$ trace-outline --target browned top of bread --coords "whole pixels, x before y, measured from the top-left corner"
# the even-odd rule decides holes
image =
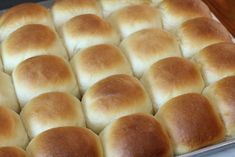
[[[71,10],[81,8],[85,9],[96,8],[97,6],[96,0],[59,0],[53,5],[53,9],[55,9],[57,11],[63,11],[67,9]]]
[[[202,17],[200,16],[207,17],[211,17],[211,13],[209,9],[202,1],[194,0],[165,0],[161,3],[161,7],[167,11],[168,13],[174,15],[172,16],[186,17],[190,18],[191,17]]]
[[[183,23],[180,28],[179,34],[180,36],[182,32],[184,36],[184,37],[188,39],[191,39],[190,44],[199,44],[205,42],[216,41],[220,40],[221,41],[231,41],[231,37],[227,30],[225,29],[223,25],[222,25],[218,22],[212,19],[204,17],[201,17],[190,20],[189,20]]]
[[[108,142],[110,150],[106,150],[111,152],[111,153],[116,155],[116,156],[125,154],[126,157],[129,157],[156,156],[162,157],[171,156],[171,148],[169,140],[167,135],[157,120],[153,117],[149,115],[145,114],[135,114],[123,117],[114,122],[110,129]]]
[[[110,34],[113,30],[110,24],[106,22],[101,18],[93,14],[83,14],[85,15],[80,15],[73,18],[68,21],[64,26],[64,30],[72,37],[76,37],[80,35],[103,35]]]
[[[221,140],[224,138],[224,128],[222,122],[213,107],[206,98],[199,94],[193,93],[188,93],[190,94],[185,94],[174,98],[170,100],[163,106],[162,106],[157,114],[161,118],[163,122],[166,126],[173,141],[173,143],[179,148],[176,148],[176,153],[181,153],[194,150],[210,144],[212,144]]]
[[[22,52],[27,51],[29,47],[36,49],[44,48],[51,46],[54,41],[55,43],[56,38],[56,34],[47,26],[39,24],[28,24],[30,25],[26,25],[18,29],[14,32],[4,41],[5,45],[4,46],[9,54],[14,53]]]
[[[102,149],[98,138],[94,133],[89,130],[85,128],[75,127],[60,127],[52,129],[51,129],[44,132],[40,134],[31,141],[26,150],[30,154],[28,155],[37,156],[58,156],[58,154],[65,156],[74,157],[80,156],[95,157],[102,157]]]
[[[112,45],[108,44],[99,44],[101,45],[96,45],[83,50],[81,53],[77,53],[78,56],[79,54],[79,67],[77,68],[81,67],[82,69],[82,71],[93,72],[98,72],[103,69],[110,69],[114,67],[123,63],[124,63],[125,59],[125,57],[121,54],[122,52],[116,47]]]
[[[214,44],[207,47],[202,50],[195,56],[195,60],[200,63],[205,70],[214,71],[215,73],[222,74],[230,71],[235,74],[235,44],[233,43],[217,43],[219,44]]]
[[[26,152],[23,150],[19,148],[15,147],[0,147],[0,157],[26,157]]]
[[[51,84],[60,84],[63,82],[70,82],[73,77],[73,75],[68,63],[65,62],[65,60],[59,57],[51,55],[40,55],[42,56],[38,56],[27,59],[19,64],[13,73],[15,80],[20,80],[25,86],[34,87],[45,86]]]
[[[175,57],[168,57],[170,58],[163,59],[159,61],[152,65],[149,71],[151,78],[149,79],[153,80],[153,85],[159,88],[164,91],[165,90],[167,90],[179,87],[186,87],[195,83],[196,82],[202,82],[200,73],[194,64],[187,60],[183,58]]]

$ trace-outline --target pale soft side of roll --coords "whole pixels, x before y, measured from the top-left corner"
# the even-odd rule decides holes
[[[82,107],[82,106],[79,100],[75,97],[74,96],[67,93],[61,92],[50,92],[48,93],[42,94],[34,98],[26,104],[26,105],[22,110],[20,114],[21,117],[27,132],[30,138],[32,138],[36,136],[42,132],[52,128],[66,126],[78,126],[85,127],[85,118],[83,114]]]
[[[143,76],[141,79],[142,82],[149,93],[152,99],[153,104],[156,111],[159,107],[163,106],[164,103],[170,99],[179,95],[191,92],[201,93],[204,87],[204,81],[200,73],[200,71],[198,67],[191,62],[185,59],[186,58],[174,57],[170,57],[161,60],[153,64],[149,69]]]
[[[61,0],[55,2],[52,7],[52,13],[54,22],[57,28],[60,30],[61,26],[69,20],[74,17],[78,15],[87,14],[94,14],[99,16],[102,17],[102,13],[101,8],[97,1],[98,0]]]
[[[80,15],[73,18],[63,25],[62,32],[63,39],[69,53],[70,58],[71,57],[77,53],[80,49],[99,44],[104,44],[104,43],[117,45],[120,41],[120,37],[116,30],[106,21],[98,16],[93,14],[83,14],[85,15]]]
[[[127,6],[142,4],[150,4],[151,2],[151,0],[99,0],[100,3],[102,7],[103,13],[103,14],[106,18],[111,13]]]
[[[206,17],[211,18],[211,13],[209,9],[206,4],[203,3],[203,1],[195,0],[164,0],[159,6],[162,16],[163,27],[167,30],[174,32],[175,32],[180,25],[184,22],[188,20],[200,17]]]
[[[1,16],[0,17],[0,41],[4,40],[6,37],[17,29],[25,25],[30,24],[41,24],[46,25],[54,29],[54,26],[50,13],[47,8],[35,3],[24,3],[17,5],[9,9]]]
[[[13,72],[12,76],[17,96],[21,106],[22,107],[29,101],[33,98],[43,93],[50,92],[54,91],[67,92],[79,97],[80,96],[78,87],[75,76],[72,71],[72,69],[67,61],[60,57],[51,55],[42,55],[27,59],[19,64]]]
[[[0,107],[0,142],[0,147],[7,146],[15,146],[19,147],[24,148],[27,146],[29,140],[26,132],[19,115],[13,111],[5,107],[1,106]]]
[[[223,25],[216,21],[210,18],[203,17],[199,17],[185,22],[180,26],[177,32],[180,42],[183,55],[188,58],[199,52],[202,49],[208,46],[216,43],[225,42],[231,42],[231,36],[230,34]]]
[[[154,157],[152,156],[161,157],[168,157],[172,156],[172,147],[168,136],[164,128],[160,124],[152,115],[142,114],[133,114],[126,116],[122,117],[116,120],[109,125],[102,131],[100,135],[102,143],[103,143],[104,153],[106,157]]]
[[[159,10],[156,8],[152,6],[145,4],[141,4],[143,5],[134,5],[128,6],[114,12],[108,16],[108,20],[117,31],[121,34],[122,38],[124,38],[135,32],[136,32],[142,29],[151,28],[162,28],[161,20],[161,16]]]
[[[132,72],[131,67],[128,61],[125,57],[122,51],[117,47],[113,45],[107,44],[102,44],[98,45],[92,46],[82,50],[75,55],[71,61],[71,64],[77,77],[77,80],[82,94],[91,86],[98,81],[106,77],[116,74],[127,74],[132,75]]]
[[[160,109],[156,116],[166,128],[167,130],[173,145],[175,154],[177,155],[187,153],[201,148],[210,145],[220,142],[224,139],[225,135],[225,130],[221,119],[215,108],[213,106],[205,97],[200,94],[193,93],[189,93],[174,98],[170,100],[163,106]]]
[[[226,132],[227,136],[234,137],[235,135],[235,90],[235,76],[228,76],[206,87],[203,93],[217,108],[220,113],[224,123],[227,131]]]
[[[44,25],[38,24],[30,24],[21,27],[7,37],[3,42],[1,46],[1,51],[4,68],[5,72],[10,73],[11,73],[18,64],[26,59],[34,56],[50,54],[60,56],[66,59],[68,59],[67,53],[66,50],[57,34],[49,27]]]
[[[210,84],[215,82],[225,77],[235,75],[235,43],[225,42],[224,43],[220,43],[211,45],[203,49],[192,58],[193,61],[200,66],[201,70],[202,73],[207,84]]]
[[[123,50],[130,62],[135,75],[139,78],[140,78],[147,69],[154,63],[160,60],[161,59],[174,56],[181,56],[179,46],[175,37],[169,33],[160,29],[152,28],[148,28],[150,29],[144,29],[135,33],[132,34],[123,40],[120,45],[121,49]]]
[[[54,157],[58,156],[69,157],[103,157],[103,152],[101,143],[99,137],[94,133],[88,129],[84,128],[76,127],[57,127],[59,128],[54,128],[46,131],[40,134],[33,139],[29,144],[26,150],[30,157]]]
[[[0,147],[0,157],[28,157],[25,151],[22,149],[18,147],[14,147],[8,146],[10,147]]]
[[[107,77],[91,86],[84,95],[82,101],[83,108],[85,114],[87,127],[98,133],[107,125],[114,120],[118,118],[126,115],[140,112],[143,113],[147,113],[152,114],[152,104],[148,95],[144,88],[139,81],[135,78],[131,76],[124,74],[117,74],[119,75],[114,75]]]
[[[19,112],[20,111],[20,107],[16,96],[15,90],[13,85],[12,80],[10,76],[2,72],[0,72],[0,106],[4,106],[9,108],[15,111],[15,112]]]

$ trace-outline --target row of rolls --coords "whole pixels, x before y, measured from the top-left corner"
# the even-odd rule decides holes
[[[10,8],[0,16],[0,31],[2,70],[0,74],[0,157],[128,157],[167,157],[186,153],[221,142],[227,137],[235,137],[235,45],[230,34],[223,25],[216,21],[208,8],[202,1],[196,0],[70,0],[56,0],[50,9],[34,3],[24,3]]]

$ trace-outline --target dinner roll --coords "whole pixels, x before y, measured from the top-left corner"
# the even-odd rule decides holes
[[[160,5],[160,10],[163,17],[162,19],[164,28],[171,31],[175,31],[182,23],[188,20],[199,17],[206,17],[210,18],[211,17],[211,13],[209,9],[206,4],[203,3],[203,1],[197,0],[164,0]]]
[[[120,39],[119,35],[118,34],[112,27],[109,23],[105,21],[101,18],[95,15],[91,14],[83,14],[85,15],[80,15],[75,17],[71,19],[65,24],[63,26],[62,30],[64,41],[69,53],[70,57],[72,57],[76,52],[82,48],[84,48],[98,44],[106,43],[113,44],[118,44]]]
[[[157,115],[167,129],[173,143],[174,149],[175,154],[181,154],[189,152],[203,147],[209,145],[214,144],[224,139],[224,129],[223,124],[220,118],[218,113],[214,110],[213,106],[210,104],[206,98],[199,94],[193,93],[183,95],[179,96],[170,100],[162,107],[160,109]]]
[[[54,128],[46,131],[40,134],[33,139],[28,146],[26,150],[28,154],[29,152],[30,157],[54,157],[58,156],[69,157],[103,157],[103,153],[101,144],[99,139],[98,136],[91,131],[85,128],[75,127],[60,127],[58,128]]]
[[[6,40],[3,41],[1,49],[2,57],[4,66],[4,70],[8,73],[11,73],[16,66],[21,62],[26,59],[31,57],[46,54],[58,55],[66,59],[68,59],[67,53],[60,40],[56,33],[50,28],[47,26],[39,24],[30,24],[22,27],[18,29],[7,37]]]
[[[116,28],[123,38],[124,38],[135,32],[136,32],[142,29],[149,28],[161,28],[161,20],[160,13],[158,9],[146,4],[141,4],[143,5],[131,5],[123,8],[112,13],[108,18],[108,19],[114,28]]]
[[[220,113],[223,120],[224,121],[228,136],[235,136],[235,91],[235,76],[229,76],[225,78],[224,78],[213,84],[207,87],[203,92],[204,95],[218,108]]]
[[[0,157],[27,157],[26,153],[23,149],[16,147],[0,147]]]
[[[130,61],[135,74],[137,77],[141,77],[144,72],[145,71],[154,63],[159,60],[165,58],[172,56],[180,56],[180,52],[178,44],[174,36],[173,36],[167,32],[159,29],[151,28],[149,29],[145,29],[132,34],[122,41],[121,45],[120,46],[126,54],[126,55]]]
[[[112,121],[118,118],[129,114],[141,112],[142,113],[152,113],[152,105],[150,99],[141,83],[135,78],[131,76],[123,74],[116,74],[118,75],[113,75],[106,78],[96,83],[87,90],[83,97],[82,102],[85,114],[87,126],[97,133],[101,131],[104,127]]]
[[[19,112],[20,109],[16,95],[14,87],[10,76],[2,72],[0,72],[0,106],[4,106],[9,108],[15,111],[15,112]]]
[[[26,105],[22,110],[21,114],[20,115],[30,138],[34,137],[40,133],[51,128],[53,128],[63,126],[80,126],[84,127],[85,126],[85,122],[81,105],[80,101],[75,97],[67,93],[61,92],[50,92],[48,93],[42,94],[34,98],[30,101]]]
[[[181,25],[178,31],[178,35],[180,39],[182,52],[185,57],[191,57],[202,49],[209,45],[221,42],[231,42],[231,37],[229,33],[225,28],[223,25],[212,19],[203,17],[199,17],[201,18],[196,18],[185,22]]]
[[[201,93],[201,92],[204,87],[204,82],[199,70],[194,64],[187,60],[183,58],[175,57],[168,57],[170,58],[163,59],[153,64],[150,68],[144,75],[141,80],[145,86],[152,98],[154,105],[156,111],[158,107],[161,107],[164,103],[170,99],[179,95],[191,92]]]
[[[75,77],[69,64],[62,58],[56,56],[50,55],[42,55],[27,59],[19,64],[13,72],[13,79],[16,91],[17,96],[19,101],[22,108],[28,101],[37,96],[43,93],[54,91],[68,92],[76,96],[79,96],[78,88]]]
[[[108,15],[114,11],[115,11],[127,6],[141,4],[149,4],[150,2],[150,0],[99,0],[102,7],[104,16],[107,17]]]
[[[30,24],[41,24],[49,26],[52,28],[54,28],[53,24],[49,11],[44,7],[38,4],[34,3],[23,3],[13,7],[8,10],[1,16],[0,17],[0,41],[1,41],[7,37],[8,35],[17,29],[25,25]]]
[[[109,125],[101,132],[100,136],[103,144],[105,156],[108,157],[154,157],[152,156],[159,157],[168,157],[172,156],[172,151],[170,142],[167,134],[160,124],[153,116],[145,114],[135,114],[123,117],[115,121]]]
[[[25,148],[28,143],[28,137],[26,133],[25,129],[22,123],[19,115],[13,111],[3,106],[0,106],[0,142],[0,147],[7,146],[15,146]]]
[[[78,15],[85,14],[95,14],[99,16],[102,16],[102,13],[99,5],[96,0],[61,0],[55,2],[52,7],[52,13],[54,21],[55,24],[57,28],[59,28],[65,23],[72,18]]]
[[[205,48],[198,53],[193,58],[194,61],[201,66],[201,70],[203,74],[204,78],[208,85],[227,76],[235,75],[235,44],[233,43],[217,43],[219,44],[214,44]]]
[[[96,45],[82,50],[75,55],[71,61],[72,66],[76,74],[81,93],[83,93],[92,85],[98,81],[108,76],[116,74],[127,74],[132,75],[131,67],[127,60],[123,54],[118,47],[108,44],[99,44],[101,45]]]

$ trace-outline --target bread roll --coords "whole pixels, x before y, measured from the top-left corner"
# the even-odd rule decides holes
[[[7,73],[11,73],[16,66],[21,62],[26,59],[31,57],[46,54],[58,55],[66,59],[68,59],[67,53],[62,43],[57,35],[52,29],[47,26],[39,24],[30,24],[22,27],[18,29],[7,37],[2,44],[2,46],[1,50],[4,67],[4,69]]]
[[[75,127],[60,127],[58,128],[54,128],[46,131],[40,134],[33,139],[28,146],[26,150],[30,157],[42,157],[40,156],[47,157],[61,156],[66,157],[103,157],[103,153],[101,144],[99,139],[98,136],[89,130],[85,128]]]
[[[152,113],[152,105],[150,99],[145,90],[139,81],[135,78],[131,76],[123,74],[117,74],[119,75],[114,75],[107,77],[91,86],[84,95],[82,101],[83,106],[85,114],[87,126],[97,133],[101,131],[104,127],[112,121],[118,118],[129,114],[141,112],[144,113]]]
[[[180,53],[179,46],[174,36],[164,31],[163,30],[150,28],[151,29],[145,29],[132,34],[122,41],[121,45],[120,46],[125,53],[131,63],[133,69],[136,76],[139,78],[143,75],[144,71],[146,71],[152,64],[161,59],[166,58],[172,56],[178,56],[182,55]]]
[[[175,31],[182,23],[188,20],[200,17],[206,17],[211,18],[211,13],[209,9],[206,4],[203,3],[203,1],[197,0],[164,0],[160,5],[159,7],[163,17],[163,24],[164,28],[171,31]]]
[[[78,88],[75,77],[69,64],[63,59],[59,57],[51,55],[42,55],[27,59],[19,64],[13,72],[13,79],[16,91],[17,96],[19,101],[22,108],[28,101],[37,96],[43,93],[55,91],[67,92],[72,94],[76,96],[79,96]]]
[[[23,149],[16,147],[0,147],[0,157],[27,157],[26,153]]]
[[[114,30],[110,24],[99,17],[93,14],[83,14],[85,15],[80,15],[73,18],[68,21],[67,23],[63,25],[62,32],[65,44],[68,50],[70,57],[72,57],[76,52],[82,48],[84,48],[98,44],[106,43],[113,44],[118,44],[120,39],[118,33]]]
[[[209,86],[203,91],[203,93],[218,109],[220,113],[226,128],[227,132],[226,134],[229,136],[235,136],[235,91],[235,76],[229,76],[225,78],[224,78]]]
[[[209,18],[201,17],[202,18],[197,18],[184,22],[180,27],[178,31],[178,35],[180,39],[182,52],[185,57],[191,57],[196,53],[207,46],[217,43],[222,42],[231,42],[231,37],[229,33],[222,24],[221,24],[214,20]]]
[[[72,66],[76,74],[81,93],[83,93],[92,85],[98,81],[108,76],[116,74],[127,74],[132,75],[131,67],[129,63],[118,47],[108,44],[99,44],[101,45],[96,45],[82,50],[75,55],[71,61]]]
[[[210,84],[215,82],[227,76],[235,75],[235,44],[233,43],[217,43],[219,44],[214,44],[205,48],[193,57],[193,59],[196,63],[200,65],[202,73],[207,84]]]
[[[193,93],[188,93],[190,94],[185,94],[172,99],[167,102],[164,106],[160,108],[159,112],[157,113],[157,117],[162,121],[168,131],[172,141],[174,147],[174,151],[177,155],[189,152],[209,145],[214,144],[224,139],[224,127],[218,113],[214,109],[212,105],[210,104],[206,98],[199,94]]]
[[[103,144],[105,155],[107,157],[151,157],[155,156],[160,157],[168,157],[172,156],[172,151],[170,142],[167,134],[160,124],[153,116],[145,114],[135,114],[123,117],[113,122],[109,125],[101,132],[100,136]]]
[[[52,13],[54,21],[55,24],[57,28],[59,28],[65,23],[72,18],[78,15],[85,14],[95,14],[99,16],[102,16],[102,12],[100,7],[96,0],[61,0],[55,2],[52,7]]]
[[[42,94],[29,101],[23,109],[20,115],[30,138],[34,137],[40,133],[51,128],[59,127],[64,126],[80,126],[84,127],[85,125],[85,120],[82,109],[80,101],[75,97],[67,93],[61,92],[51,92],[43,94]]]
[[[0,107],[0,142],[0,147],[7,146],[15,146],[25,148],[28,142],[28,138],[24,127],[18,114],[11,110],[5,107],[1,106]]]
[[[108,15],[114,11],[115,11],[127,6],[141,4],[149,4],[150,2],[150,0],[99,0],[102,7],[104,16],[107,17]]]
[[[2,72],[0,72],[0,106],[4,106],[9,108],[15,111],[15,112],[19,112],[20,110],[20,106],[19,106],[15,91],[12,81],[10,76]]]
[[[34,3],[22,3],[11,8],[4,13],[0,18],[0,41],[1,41],[6,38],[9,34],[13,32],[17,29],[25,25],[30,24],[41,24],[46,25],[52,28],[54,28],[53,24],[49,11],[44,7],[38,4]]]
[[[136,32],[142,29],[151,28],[161,28],[161,20],[160,13],[158,9],[151,6],[149,5],[144,4],[140,5],[131,5],[123,8],[112,13],[108,18],[108,19],[114,28],[116,28],[123,38],[124,38],[135,32]]]
[[[167,101],[170,99],[179,95],[191,92],[201,93],[204,87],[204,82],[199,70],[194,64],[187,60],[183,58],[175,57],[168,57],[170,58],[163,59],[153,64],[150,68],[144,75],[141,80],[145,86],[152,98],[152,101],[154,104],[155,111],[156,110],[160,107]]]

